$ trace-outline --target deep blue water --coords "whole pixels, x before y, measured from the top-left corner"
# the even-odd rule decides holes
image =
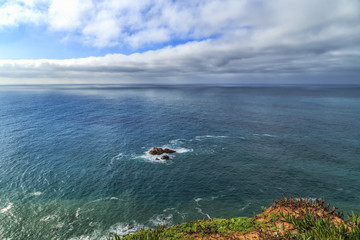
[[[347,212],[351,210],[360,211],[360,87],[306,87],[168,87],[58,86],[6,87],[0,86],[0,239],[98,239],[107,237],[114,233],[125,234],[142,227],[154,227],[159,224],[174,224],[199,218],[250,216],[261,211],[261,206],[268,206],[285,192],[289,195],[323,198]],[[160,162],[145,153],[153,147],[169,147],[178,151],[169,162]]]

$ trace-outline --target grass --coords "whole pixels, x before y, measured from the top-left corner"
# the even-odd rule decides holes
[[[291,240],[295,239],[304,240],[320,240],[324,239],[335,240],[360,240],[360,217],[358,213],[353,213],[345,220],[342,212],[338,212],[336,207],[330,208],[330,205],[324,206],[324,200],[313,200],[305,198],[286,198],[286,195],[282,199],[278,199],[268,208],[261,213],[252,218],[240,217],[238,218],[199,220],[179,224],[173,227],[159,226],[154,229],[143,229],[131,235],[125,236],[122,238],[116,235],[108,240],[153,240],[157,239],[170,240],[175,239],[202,239],[210,237],[213,239],[236,239],[240,235],[244,235],[246,240],[249,233],[255,235],[260,239],[283,240]]]
[[[160,226],[155,229],[141,230],[132,235],[125,236],[122,240],[143,240],[162,239],[166,240],[179,239],[191,239],[196,236],[200,237],[204,237],[212,235],[217,234],[221,236],[226,236],[235,233],[244,233],[254,231],[255,229],[252,219],[244,217],[239,218],[219,219],[201,220],[193,221],[185,223],[180,224],[172,227]],[[117,240],[121,239],[119,236],[115,235],[114,238],[109,238],[109,240]]]
[[[309,210],[304,216],[298,217],[293,216],[289,214],[285,215],[282,214],[282,221],[289,224],[293,226],[289,231],[287,231],[283,234],[285,239],[310,239],[314,240],[329,239],[347,239],[351,240],[360,239],[360,219],[359,214],[351,213],[353,214],[348,216],[348,220],[340,222],[336,222],[331,220],[330,216],[326,217],[326,218],[318,216],[317,214]]]

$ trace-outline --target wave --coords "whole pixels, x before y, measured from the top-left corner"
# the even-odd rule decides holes
[[[204,135],[202,136],[197,136],[196,135],[195,140],[201,140],[209,138],[216,138],[214,139],[221,138],[228,138],[228,136],[224,136],[220,135],[221,136],[213,135]]]
[[[75,214],[75,217],[78,218],[80,213],[80,208],[78,208]]]
[[[267,134],[253,134],[253,136],[257,136],[270,137],[277,137],[275,135]]]
[[[0,210],[0,213],[5,213],[9,211],[13,206],[13,203],[10,202],[7,206]]]
[[[116,197],[103,197],[105,198],[101,198],[90,201],[85,204],[89,204],[101,201],[105,201],[116,200],[120,200],[120,201],[122,200]]]
[[[32,192],[34,193],[30,193],[30,195],[35,196],[39,196],[43,193],[41,192]]]
[[[198,206],[200,206],[199,201],[204,200],[201,198],[195,198],[194,200]]]
[[[129,224],[125,223],[118,223],[110,227],[109,232],[112,234],[116,234],[122,237],[126,235],[135,233],[136,232],[141,229],[145,229],[147,228],[143,225],[136,223],[138,222],[133,221]]]
[[[182,144],[184,142],[189,141],[185,139],[177,139],[169,141],[171,145],[172,144]]]
[[[56,229],[60,229],[64,227],[62,226],[66,225],[62,222],[60,222],[52,228]]]
[[[162,156],[167,154],[157,155],[151,155],[149,152],[152,148],[143,153],[142,155],[133,157],[134,158],[140,158],[151,162],[158,163],[167,163],[171,162],[171,159],[176,158],[177,153],[178,154],[181,154],[191,152],[194,150],[181,147],[177,148],[170,145],[163,145],[165,146],[161,146],[161,148],[170,148],[176,151],[176,153],[170,155],[170,161],[168,160],[162,160],[161,157]]]
[[[209,219],[211,219],[210,215],[206,213],[203,212],[201,208],[197,207],[194,209],[197,209],[199,213],[205,216]]]
[[[240,208],[240,211],[243,211],[251,205],[251,203],[247,203],[244,207]]]
[[[126,156],[125,154],[121,153],[120,153],[115,156],[110,160],[110,164],[108,165],[113,165],[114,161],[119,160]]]
[[[177,148],[173,149],[177,152],[176,153],[182,154],[181,153],[193,152],[193,149],[181,148]]]
[[[214,200],[223,196],[223,195],[219,196],[213,196],[212,195],[211,200]]]
[[[159,226],[167,225],[172,226],[173,222],[174,214],[179,214],[184,220],[186,214],[180,212],[175,208],[167,208],[163,210],[163,213],[154,215],[148,220],[148,224],[144,225],[139,223],[134,220],[126,223],[122,222],[117,223],[113,225],[107,230],[103,231],[99,230],[95,230],[88,235],[83,235],[75,237],[70,238],[69,240],[93,240],[97,239],[104,240],[108,239],[109,236],[113,236],[115,234],[123,238],[126,235],[130,235],[135,233],[140,230],[145,229],[153,228]],[[202,212],[202,211],[199,207],[198,212],[209,218],[211,217],[207,214]],[[50,215],[49,217],[53,217],[53,219],[57,217],[56,215]],[[77,212],[81,210],[79,208]]]
[[[120,160],[125,158],[136,159],[142,159],[150,162],[157,163],[168,163],[172,162],[168,160],[163,160],[162,161],[161,156],[166,154],[158,155],[153,155],[149,154],[149,151],[153,148],[149,148],[151,149],[148,149],[140,155],[136,154],[132,154],[130,155],[122,153],[122,152],[111,158],[109,166],[110,165],[112,165],[116,160]],[[173,140],[170,140],[169,143],[164,145],[160,146],[160,148],[168,148],[172,149],[176,151],[176,152],[177,153],[171,154],[171,159],[176,157],[177,154],[181,154],[191,152],[193,152],[193,149],[183,147],[182,144],[186,141],[188,140],[185,139],[177,139]],[[141,149],[146,149],[146,147],[142,147]],[[156,159],[158,158],[159,160]]]
[[[173,215],[171,214],[167,215],[163,214],[158,214],[160,215],[154,215],[149,221],[152,225],[156,227],[156,226],[171,225],[172,223]]]
[[[56,219],[60,217],[57,215],[49,215],[47,216],[46,216],[40,219],[40,221],[46,222],[55,220]]]
[[[183,219],[185,219],[187,214],[179,211],[175,208],[167,208],[163,210],[164,213],[173,212],[173,213],[178,215]]]
[[[163,160],[161,159],[161,155],[152,155],[147,151],[143,153],[144,154],[137,157],[138,156],[133,157],[136,159],[136,158],[140,158],[150,162],[157,163],[166,163],[170,161],[168,160]],[[149,152],[151,150],[150,148]],[[157,160],[158,159],[160,160]]]

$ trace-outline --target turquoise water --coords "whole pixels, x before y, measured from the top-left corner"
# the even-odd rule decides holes
[[[322,198],[346,211],[360,210],[360,88],[303,87],[137,87],[102,86],[60,86],[0,87],[0,239],[103,239],[115,233],[122,235],[143,227],[154,227],[160,224],[174,225],[180,222],[211,217],[224,217],[251,216],[283,194]],[[178,151],[169,162],[157,161],[146,152],[153,147],[169,147]]]

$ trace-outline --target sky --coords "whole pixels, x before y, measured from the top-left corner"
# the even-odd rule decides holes
[[[145,0],[0,0],[0,84],[79,84],[83,83],[170,84],[302,84],[360,84],[360,0]]]

